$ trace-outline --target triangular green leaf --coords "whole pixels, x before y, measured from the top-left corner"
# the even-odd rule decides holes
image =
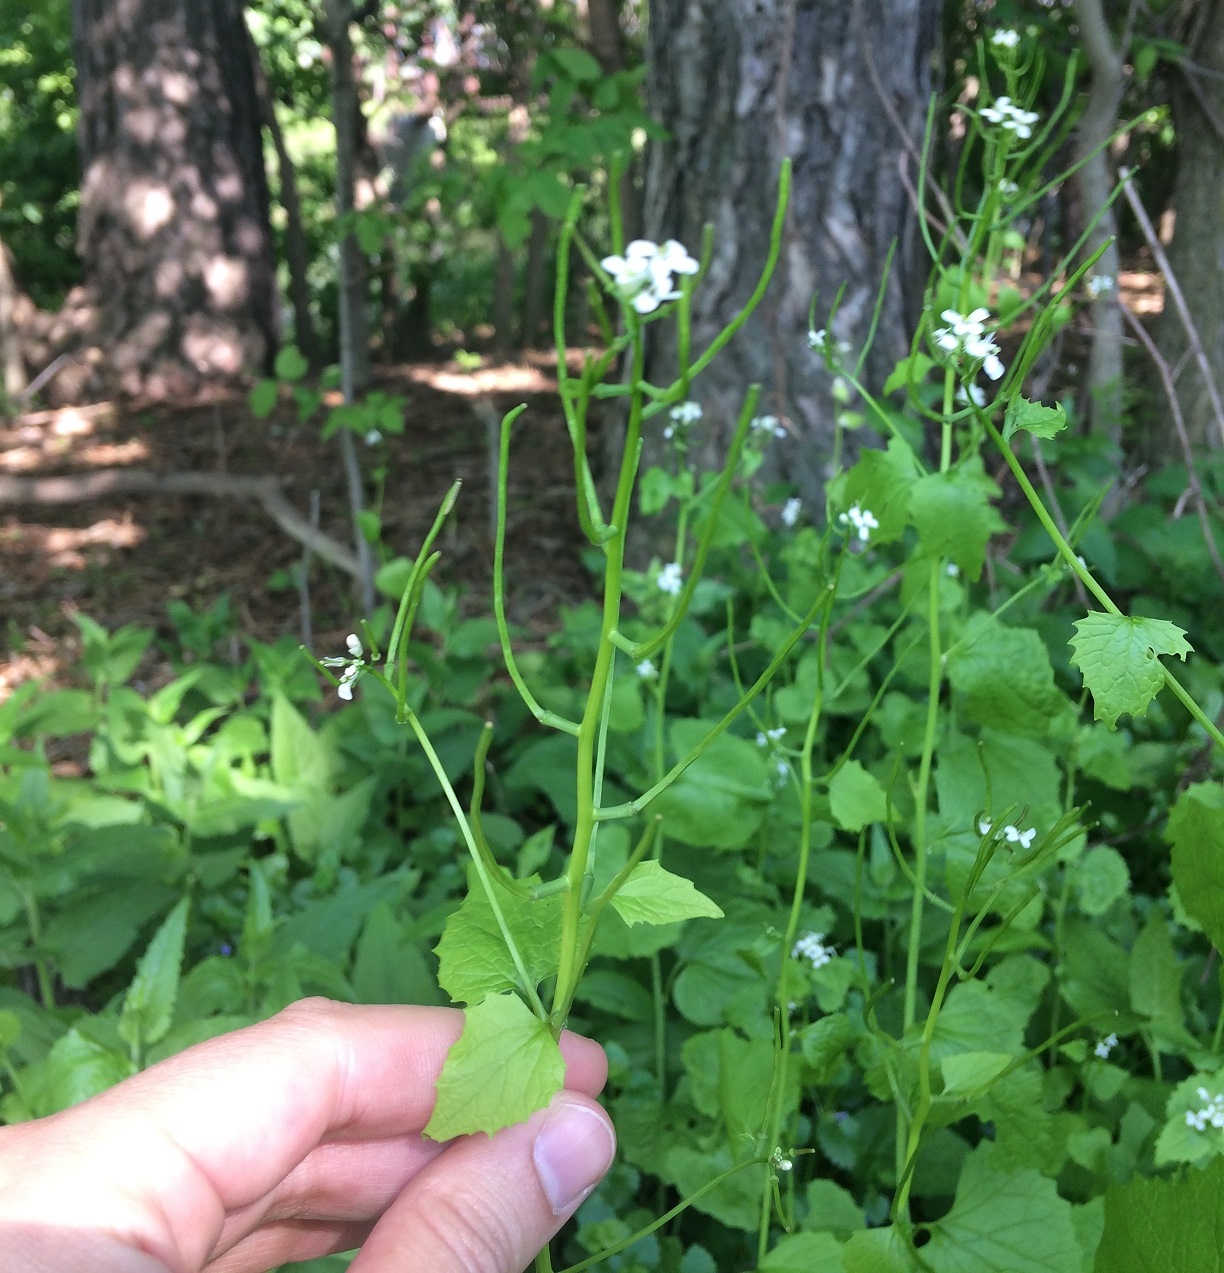
[[[118,1029],[119,1035],[133,1051],[137,1052],[160,1040],[170,1028],[177,996],[190,902],[185,896],[173,909],[158,929],[137,966],[136,974],[125,996]]]
[[[984,1142],[966,1159],[952,1210],[933,1226],[932,1240],[921,1250],[924,1260],[941,1273],[1081,1273],[1082,1259],[1072,1219],[1072,1205],[1058,1195],[1055,1182],[1030,1169],[1005,1172],[993,1167],[993,1146]]]
[[[856,504],[873,514],[880,524],[870,534],[871,544],[886,543],[899,539],[905,531],[910,488],[919,476],[919,469],[911,447],[894,437],[885,450],[867,449],[840,483],[830,484],[830,503],[839,510]]]
[[[962,698],[964,710],[973,721],[1013,734],[1042,737],[1069,706],[1066,697],[1057,689],[1046,645],[1035,630],[1009,627],[987,615],[974,618],[948,658],[949,679]]]
[[[1208,938],[1217,949],[1224,948],[1224,787],[1217,783],[1199,783],[1191,786],[1179,796],[1170,814],[1165,834],[1172,847],[1171,860],[1173,880],[1185,911],[1201,925]]]
[[[879,781],[858,762],[851,760],[841,767],[829,783],[830,808],[834,819],[845,831],[857,832],[870,823],[885,820],[887,812],[886,794]]]
[[[724,913],[720,907],[698,890],[688,879],[668,872],[657,861],[645,861],[636,866],[625,883],[610,901],[612,905],[629,926],[639,923],[661,925],[699,917],[722,918]]]
[[[1182,629],[1165,620],[1093,612],[1075,623],[1076,635],[1070,642],[1073,649],[1072,661],[1082,672],[1085,684],[1092,694],[1096,718],[1113,728],[1121,714],[1142,715],[1163,684],[1163,671],[1159,655],[1174,655],[1184,659],[1192,650]]]
[[[469,871],[469,893],[460,907],[448,917],[442,938],[435,949],[439,959],[439,983],[455,1002],[476,1004],[487,995],[519,987],[519,978],[494,913],[474,871]],[[560,939],[562,901],[559,895],[532,900],[494,882],[499,907],[517,945],[534,987],[556,971]]]
[[[955,471],[928,475],[915,482],[910,495],[909,514],[925,551],[932,556],[947,557],[972,580],[979,579],[984,563],[986,546],[994,534],[1006,528],[990,500],[999,495],[999,488],[984,472],[980,458],[974,457]]]
[[[437,1102],[424,1132],[439,1142],[482,1131],[490,1135],[504,1127],[524,1121],[537,1110],[543,1108],[564,1085],[565,1063],[558,1045],[547,1024],[535,1017],[521,1000],[513,994],[491,995],[466,1011],[463,1033],[450,1051],[437,1085]]]
[[[905,389],[912,385],[916,387],[924,382],[929,373],[937,364],[927,355],[917,351],[898,362],[885,383],[883,393],[888,395],[898,390]]]
[[[1018,430],[1026,431],[1040,438],[1051,439],[1067,427],[1067,418],[1065,410],[1061,405],[1049,406],[1033,402],[1019,396],[1009,404],[1005,414],[1003,433],[1004,440],[1009,441]]]

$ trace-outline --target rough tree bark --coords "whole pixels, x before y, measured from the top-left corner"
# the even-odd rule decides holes
[[[770,462],[810,499],[817,499],[828,477],[835,413],[829,374],[807,343],[809,305],[815,295],[819,328],[841,284],[847,286],[832,334],[859,352],[866,336],[890,246],[898,243],[897,261],[888,283],[879,330],[863,374],[877,388],[909,346],[926,270],[900,165],[921,143],[940,13],[939,0],[654,0],[649,29],[649,95],[653,113],[672,136],[653,147],[647,166],[645,235],[654,240],[676,237],[695,253],[706,221],[714,225],[714,255],[694,302],[694,351],[699,351],[746,302],[766,257],[780,162],[789,155],[794,163],[792,199],[779,271],[763,306],[695,386],[711,442],[704,462],[716,462],[751,381],[763,383],[762,411],[779,416],[791,434],[774,448]],[[649,372],[657,384],[673,373],[674,355],[664,334],[651,355]],[[908,182],[916,186],[916,164],[910,160]]]
[[[1224,188],[1224,3],[1200,3],[1187,43],[1189,52],[1172,99],[1177,146],[1177,174],[1172,204],[1176,211],[1175,233],[1168,249],[1169,261],[1192,317],[1216,388],[1224,395],[1224,231],[1221,226],[1221,192]],[[1167,301],[1156,333],[1161,353],[1175,372],[1178,393],[1191,442],[1195,447],[1221,447],[1224,439],[1208,389],[1177,307]],[[1164,430],[1155,449],[1176,457],[1176,437]]]
[[[1118,112],[1126,86],[1125,66],[1110,29],[1102,0],[1076,0],[1075,14],[1092,75],[1092,85],[1087,105],[1076,126],[1075,157],[1084,162],[1076,177],[1086,218],[1096,219],[1087,244],[1088,252],[1105,249],[1094,270],[1094,277],[1108,281],[1092,299],[1093,337],[1089,368],[1090,422],[1093,432],[1108,439],[1116,453],[1120,446],[1123,412],[1123,319],[1118,297],[1119,256],[1116,217],[1108,201],[1116,183],[1106,146],[1118,124]]]
[[[77,244],[85,266],[89,343],[100,348],[103,380],[112,390],[156,398],[177,397],[237,382],[246,371],[265,363],[276,344],[277,306],[259,115],[240,0],[74,0],[73,16],[83,178]]]

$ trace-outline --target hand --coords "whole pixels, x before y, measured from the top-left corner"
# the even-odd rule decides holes
[[[611,1123],[593,1099],[606,1078],[606,1061],[598,1044],[567,1032],[561,1038],[568,1088],[525,1124],[440,1145],[421,1137],[433,1106],[435,1081],[464,1020],[458,1009],[353,1005],[305,999],[265,1022],[189,1049],[79,1106],[42,1120],[0,1129],[0,1269],[5,1273],[173,1273],[261,1271],[361,1245],[352,1273],[397,1269],[423,1273],[519,1273],[563,1223],[610,1166],[615,1144]]]

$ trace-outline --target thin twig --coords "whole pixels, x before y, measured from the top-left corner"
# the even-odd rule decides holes
[[[1224,406],[1200,335],[1175,274],[1143,204],[1133,187],[1128,169],[1121,172],[1124,195],[1134,214],[1157,265],[1164,276],[1167,294],[1175,304],[1210,401],[1222,444],[1224,444]]]
[[[298,581],[302,633],[303,643],[308,651],[313,648],[312,631],[312,612],[309,583],[309,575],[311,559],[318,533],[320,509],[320,498],[318,489],[312,489],[310,499],[310,534],[305,543]]]
[[[1224,585],[1224,562],[1221,558],[1211,526],[1203,489],[1195,467],[1193,452],[1170,366],[1159,350],[1155,342],[1129,307],[1119,302],[1124,319],[1150,356],[1164,388],[1187,470],[1188,492],[1197,512],[1207,549],[1218,577]]]
[[[355,555],[346,547],[321,532],[313,533],[308,522],[286,501],[275,478],[199,472],[153,473],[139,470],[113,469],[90,473],[41,478],[18,478],[0,474],[0,504],[73,504],[132,494],[165,496],[194,495],[256,499],[281,529],[302,543],[312,542],[317,554],[359,579],[360,569]]]

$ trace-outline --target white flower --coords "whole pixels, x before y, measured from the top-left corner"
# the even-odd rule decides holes
[[[785,503],[780,514],[780,519],[786,527],[795,527],[802,509],[802,501],[796,497],[790,497]]]
[[[812,931],[804,932],[796,941],[790,954],[793,959],[807,959],[815,970],[829,964],[837,953],[833,946],[824,944],[824,934]]]
[[[993,825],[990,820],[983,818],[978,821],[977,827],[979,834],[983,836],[989,835]]]
[[[1198,1097],[1205,1104],[1200,1109],[1187,1111],[1185,1117],[1186,1125],[1197,1131],[1205,1131],[1208,1125],[1216,1129],[1224,1129],[1224,1094],[1213,1094],[1201,1086],[1196,1089]]]
[[[1105,275],[1094,275],[1086,282],[1086,289],[1090,297],[1095,300],[1101,295],[1113,291],[1116,282],[1112,277]]]
[[[840,523],[852,525],[860,541],[867,542],[870,537],[871,531],[879,528],[879,523],[873,512],[863,509],[856,503],[847,512],[840,514],[838,519]]]
[[[787,731],[785,727],[776,727],[763,731],[759,731],[756,737],[757,744],[761,747],[766,747],[772,742],[778,742],[786,735]]]
[[[967,315],[948,309],[940,315],[947,325],[932,332],[932,338],[937,347],[954,358],[962,355],[970,360],[981,363],[981,368],[990,379],[999,380],[1005,372],[999,356],[999,347],[992,336],[984,330],[990,315],[986,309],[980,308]]]
[[[1001,96],[994,101],[993,105],[981,108],[980,115],[989,121],[1015,133],[1020,139],[1029,139],[1032,134],[1032,126],[1038,122],[1039,115],[1019,107],[1007,96]]]
[[[1013,181],[1007,179],[1003,179],[999,181],[997,189],[1004,198],[1013,198],[1019,194],[1019,186]]]
[[[371,429],[364,435],[364,441],[367,446],[372,447],[382,441],[383,434],[378,429]]]
[[[657,585],[660,591],[672,596],[678,595],[682,589],[683,583],[682,569],[678,562],[670,562],[660,570],[657,580]]]
[[[769,433],[778,438],[786,437],[786,430],[780,423],[777,417],[773,415],[765,415],[751,419],[750,426],[752,432],[764,432]]]
[[[807,337],[809,346],[812,350],[823,353],[830,352],[830,344],[827,329],[810,329]],[[850,343],[844,340],[833,341],[832,347],[838,355],[844,355],[849,353],[851,348]]]
[[[363,646],[356,634],[348,634],[345,644],[350,657],[328,657],[319,661],[324,667],[342,668],[337,693],[342,700],[351,701],[353,694],[353,685],[364,669],[365,663]]]
[[[682,425],[690,425],[702,419],[703,410],[699,403],[690,400],[673,406],[669,412],[670,418],[675,422]]]
[[[651,313],[663,303],[680,298],[681,292],[674,284],[673,274],[695,274],[701,266],[676,240],[669,240],[660,246],[650,240],[632,240],[626,247],[624,255],[611,255],[601,260],[600,264],[635,310],[641,314]]]
[[[1000,29],[993,34],[991,41],[992,46],[1014,50],[1018,45],[1020,37],[1017,31],[1009,29]]]
[[[1094,1052],[1097,1057],[1101,1059],[1107,1059],[1113,1049],[1118,1043],[1118,1037],[1116,1033],[1111,1033],[1098,1041],[1094,1048]]]
[[[651,680],[656,678],[658,674],[653,661],[648,658],[637,664],[635,670],[638,676],[644,680]]]
[[[962,385],[956,390],[955,400],[962,405],[967,405],[971,404],[978,407],[984,407],[986,403],[986,395],[984,390],[979,386],[971,384],[967,386]]]
[[[960,568],[954,563],[950,562],[945,565],[945,574],[950,578],[957,578],[960,574]]]

